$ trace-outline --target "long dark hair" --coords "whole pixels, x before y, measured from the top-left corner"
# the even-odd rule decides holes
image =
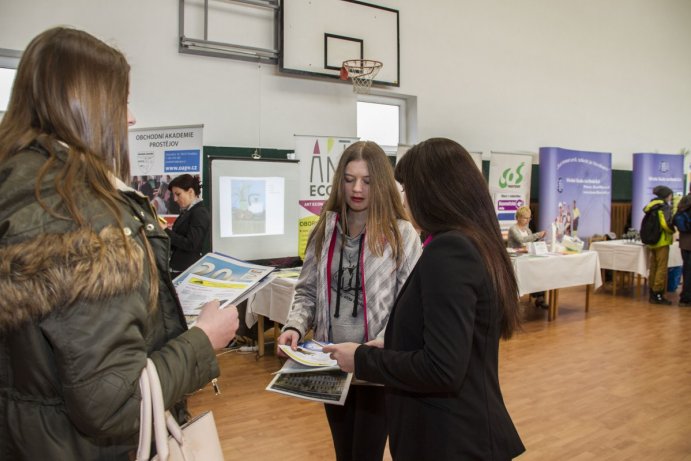
[[[519,324],[517,282],[502,238],[487,184],[468,152],[459,143],[443,138],[432,138],[414,146],[401,158],[395,169],[395,177],[404,187],[408,208],[416,224],[427,234],[435,234],[451,230],[459,230],[475,245],[483,260],[502,313],[501,336],[508,340]]]

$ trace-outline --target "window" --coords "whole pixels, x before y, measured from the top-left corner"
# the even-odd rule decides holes
[[[370,140],[379,144],[389,156],[395,157],[399,146],[409,143],[408,122],[410,115],[408,98],[368,95],[359,95],[357,103],[357,136],[363,140]]]
[[[0,114],[3,114],[6,110],[15,76],[17,67],[21,53],[17,51],[4,49],[0,49]]]

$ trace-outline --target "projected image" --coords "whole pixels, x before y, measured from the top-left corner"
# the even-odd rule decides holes
[[[232,231],[233,235],[255,234],[263,234],[266,232],[265,199],[265,181],[260,179],[242,180],[233,181],[231,185],[232,209]]]
[[[284,212],[284,179],[273,177],[250,178],[244,177],[222,177],[220,202],[221,212],[221,237],[242,236],[271,235],[283,234]]]

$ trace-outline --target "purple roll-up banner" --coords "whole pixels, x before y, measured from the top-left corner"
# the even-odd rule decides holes
[[[633,158],[632,183],[632,210],[631,227],[640,231],[640,227],[644,214],[643,209],[654,196],[652,189],[659,185],[664,185],[673,190],[675,196],[683,195],[684,187],[684,156],[680,154],[634,153]]]
[[[540,186],[539,191],[539,225],[537,231],[543,230],[547,231],[546,241],[551,242],[554,228],[556,241],[560,241],[565,234],[584,240],[595,234],[603,234],[610,231],[611,209],[611,153],[579,151],[553,147],[541,147],[539,151]]]

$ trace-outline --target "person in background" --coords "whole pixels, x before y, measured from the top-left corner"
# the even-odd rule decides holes
[[[682,277],[682,290],[679,299],[679,307],[691,307],[691,194],[686,194],[679,202],[677,212],[674,217],[673,221],[679,232],[679,249],[680,247],[683,262]]]
[[[168,210],[166,204],[165,198],[169,193],[167,183],[161,182],[160,186],[154,193],[154,198],[151,203],[155,210],[160,215],[168,214]]]
[[[507,244],[509,248],[518,249],[522,251],[526,251],[526,244],[542,239],[545,235],[545,231],[541,231],[533,233],[529,227],[532,216],[531,209],[527,206],[521,206],[516,212],[516,218],[517,222],[508,229],[508,240]],[[535,299],[535,306],[542,309],[548,309],[549,305],[545,301],[545,292],[539,292],[537,293],[531,293],[530,296]]]
[[[320,217],[308,241],[303,268],[296,286],[294,302],[278,343],[290,345],[294,349],[312,327],[315,339],[324,342],[380,343],[391,307],[421,252],[420,238],[407,217],[393,174],[393,170],[383,150],[374,142],[359,141],[344,150],[334,175],[331,194],[322,209]],[[383,387],[355,385],[351,387],[344,406],[324,405],[338,461],[365,460],[382,460],[386,442],[386,428]]]
[[[516,212],[516,223],[509,228],[508,235],[508,247],[516,249],[524,249],[527,243],[534,242],[544,238],[545,234],[545,231],[541,231],[533,233],[529,227],[529,224],[532,218],[532,214],[530,208],[527,206],[521,206]]]
[[[184,174],[173,178],[169,184],[169,188],[173,195],[175,202],[180,206],[180,214],[173,224],[172,228],[168,228],[165,224],[161,224],[170,238],[171,246],[171,254],[170,263],[173,276],[177,275],[185,270],[201,258],[203,248],[209,236],[211,221],[210,213],[203,203],[200,197],[201,187],[198,177],[194,177],[188,174]]]
[[[434,138],[412,147],[398,162],[394,174],[404,190],[404,201],[413,221],[421,228],[426,238],[422,255],[397,299],[390,316],[383,348],[355,343],[334,344],[324,348],[344,371],[354,372],[358,379],[384,384],[391,453],[395,461],[507,460],[517,456],[525,450],[503,401],[498,378],[498,355],[500,338],[508,339],[519,326],[518,291],[516,279],[504,245],[487,185],[468,152],[457,143],[448,139]]]
[[[672,214],[671,201],[673,196],[673,192],[669,187],[662,185],[658,185],[652,190],[655,197],[645,206],[643,211],[647,213],[657,207],[657,212],[662,231],[658,242],[648,246],[650,254],[649,274],[648,281],[650,289],[649,302],[654,304],[671,305],[671,301],[664,297],[666,286],[669,252],[669,248],[672,243],[674,228],[672,222]]]
[[[573,204],[572,213],[573,217],[572,222],[572,236],[576,238],[578,237],[578,231],[580,216],[580,210],[581,209],[577,208],[576,200],[573,200]]]
[[[146,196],[152,201],[154,194],[154,190],[150,183],[148,176],[145,175],[140,177],[138,188],[139,192]]]
[[[123,183],[129,176],[127,129],[135,121],[128,109],[129,66],[122,53],[83,31],[60,27],[47,30],[32,40],[21,57],[7,111],[0,123],[0,296],[0,450],[4,460],[128,460],[138,445],[140,406],[139,378],[149,356],[160,374],[166,408],[182,420],[186,412],[183,398],[220,374],[214,350],[226,345],[239,325],[235,307],[219,310],[218,301],[205,304],[195,327],[188,329],[169,276],[167,261],[168,236],[158,228],[147,198]]]

